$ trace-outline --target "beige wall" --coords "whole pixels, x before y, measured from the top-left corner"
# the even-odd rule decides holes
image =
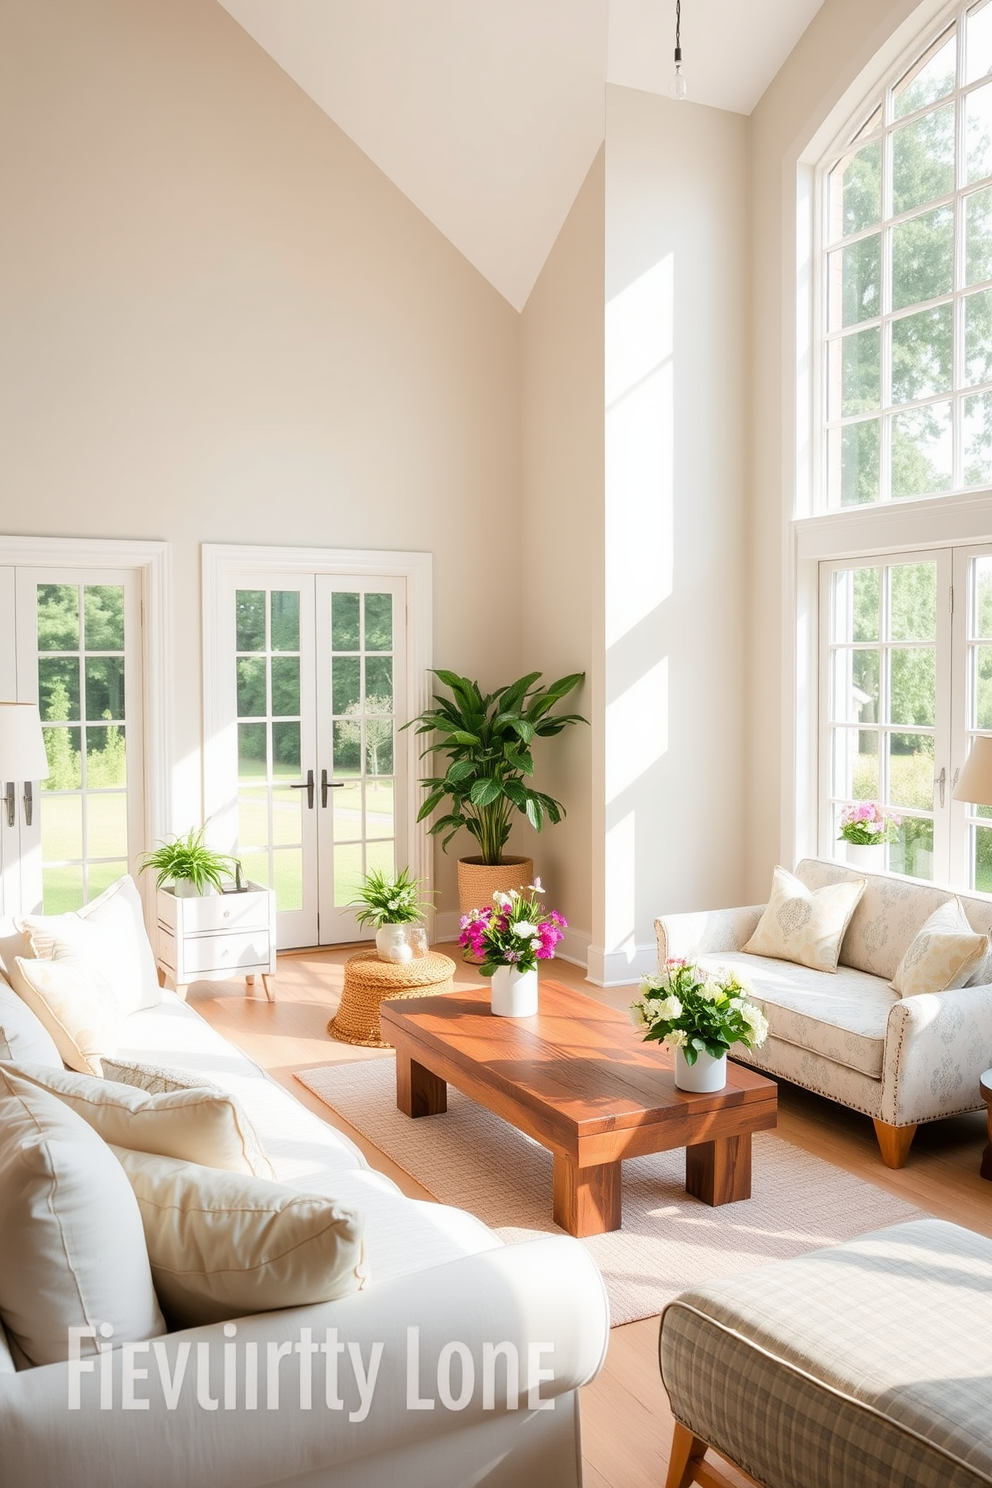
[[[0,19],[0,142],[3,383],[0,398],[0,531],[167,539],[174,560],[176,685],[171,707],[177,764],[194,760],[200,742],[198,545],[204,541],[432,550],[435,558],[435,662],[498,683],[517,668],[520,616],[516,521],[519,501],[519,318],[498,294],[216,4],[201,0],[6,0]],[[176,826],[185,826],[200,810],[187,785],[176,797]],[[453,859],[441,863],[442,907],[453,907]],[[502,636],[509,664],[492,642]]]
[[[743,637],[745,453],[744,384],[747,265],[747,121],[738,115],[616,87],[607,88],[606,198],[606,327],[605,760],[606,868],[600,970],[607,981],[656,965],[652,921],[658,913],[730,903],[740,887],[743,819]]]
[[[827,0],[750,118],[751,219],[750,421],[752,430],[752,462],[745,557],[748,574],[746,672],[747,803],[745,892],[750,902],[766,897],[772,867],[816,846],[796,830],[793,818],[796,772],[808,770],[809,761],[794,759],[792,701],[793,650],[792,613],[794,591],[791,523],[796,500],[797,174],[801,157],[833,111],[854,105],[846,96],[881,49],[896,50],[898,28],[905,26],[906,39],[936,12],[938,0],[915,6],[908,0]]]
[[[602,653],[603,429],[604,151],[599,152],[524,309],[521,324],[522,492],[524,516],[520,532],[522,669],[544,671],[546,681],[580,670],[586,673],[584,684],[562,705],[594,721],[601,717]],[[602,730],[577,726],[538,745],[536,784],[566,805],[566,820],[538,836],[525,826],[514,833],[515,846],[533,855],[547,891],[546,902],[559,908],[571,923],[565,953],[583,957],[594,927],[593,882],[602,880],[602,811],[595,812],[593,761]]]

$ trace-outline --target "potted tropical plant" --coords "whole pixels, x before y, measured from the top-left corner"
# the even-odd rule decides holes
[[[532,860],[504,855],[515,811],[525,816],[537,832],[546,820],[555,825],[566,813],[562,804],[529,784],[534,772],[532,748],[535,739],[555,735],[572,724],[588,722],[581,715],[552,712],[558,702],[578,685],[585,673],[568,674],[544,688],[538,685],[543,674],[535,671],[485,696],[476,682],[450,671],[437,669],[434,674],[451,696],[434,694],[434,704],[405,727],[416,726],[417,734],[437,734],[420,756],[440,755],[445,762],[444,771],[420,781],[428,793],[420,809],[418,822],[432,815],[443,802],[447,808],[430,827],[430,835],[441,835],[444,850],[460,828],[465,827],[479,844],[479,854],[458,860],[459,894],[462,913],[491,902],[493,892],[505,892],[533,882]]]
[[[234,877],[239,888],[241,884],[241,864],[239,859],[213,850],[204,841],[205,828],[191,828],[185,837],[178,836],[164,842],[153,852],[145,854],[140,865],[141,872],[151,869],[156,870],[156,889],[171,882],[176,897],[200,896],[209,892],[221,892],[225,878]]]
[[[422,930],[419,937],[410,937],[407,927],[420,925],[423,918],[423,905],[420,894],[422,884],[405,869],[394,878],[374,869],[367,873],[356,897],[348,907],[356,907],[356,919],[361,926],[375,929],[376,948],[380,959],[400,963],[408,962],[414,954],[416,941],[421,941],[426,952],[426,937]]]

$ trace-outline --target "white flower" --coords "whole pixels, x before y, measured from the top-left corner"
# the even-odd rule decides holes
[[[682,1030],[675,1029],[669,1032],[665,1037],[663,1041],[667,1047],[673,1051],[684,1046],[687,1042],[687,1034]]]
[[[525,920],[517,922],[510,927],[513,934],[522,939],[529,939],[534,937],[537,933],[537,926]]]
[[[642,1027],[648,1025],[648,1019],[644,1003],[640,1001],[636,1001],[630,1007],[629,1012],[630,1020],[635,1027]]]
[[[722,994],[722,990],[717,983],[708,979],[699,985],[698,990],[699,996],[704,1000],[710,1003],[716,1002]]]
[[[493,894],[493,902],[499,909],[507,909],[511,907],[512,903],[511,897],[503,892],[498,891]]]
[[[681,1017],[683,1009],[680,1000],[674,994],[651,1004],[655,1021],[675,1021]]]
[[[534,883],[528,886],[529,891],[541,894],[544,892],[540,877],[536,877]]]
[[[758,1046],[764,1042],[768,1033],[768,1023],[764,1014],[755,1006],[746,1002],[741,1005],[741,1016],[751,1030],[753,1046]]]

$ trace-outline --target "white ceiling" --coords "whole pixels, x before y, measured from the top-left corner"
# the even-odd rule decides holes
[[[604,82],[666,94],[673,70],[675,0],[219,0],[233,17],[517,309],[522,309],[604,135]],[[683,64],[692,102],[749,113],[824,0],[682,0]]]

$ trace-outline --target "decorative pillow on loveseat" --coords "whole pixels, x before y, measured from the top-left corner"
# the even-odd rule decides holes
[[[139,1209],[133,1191],[111,1148],[74,1112],[53,1095],[7,1069],[0,1069],[0,1316],[19,1354],[32,1366],[67,1360],[70,1327],[94,1331],[79,1338],[82,1355],[97,1353],[100,1325],[110,1324],[113,1341],[142,1341],[164,1333],[165,1325],[155,1297]]]
[[[156,1291],[174,1326],[195,1326],[264,1311],[320,1303],[359,1291],[366,1279],[362,1215],[329,1197],[303,1193],[276,1183],[116,1147],[115,1153],[130,1180],[140,1208]]]
[[[216,1087],[179,1083],[171,1090],[152,1095],[130,1084],[117,1083],[113,1078],[98,1079],[81,1073],[22,1064],[14,1073],[37,1087],[48,1091],[73,1109],[108,1143],[229,1171],[270,1178],[274,1176],[245,1111],[235,1096]]]
[[[113,993],[121,1016],[160,1005],[162,1001],[153,952],[144,925],[140,895],[131,877],[126,874],[79,911],[55,916],[27,916],[17,923],[29,940],[34,956],[42,960],[59,960],[66,957],[89,962],[105,978]]]
[[[865,880],[861,878],[828,885],[812,891],[789,871],[777,865],[774,871],[772,887],[768,903],[750,939],[743,947],[744,952],[785,960],[825,972],[836,972],[843,939],[855,909],[865,889]]]
[[[889,985],[902,997],[941,992],[964,987],[985,960],[989,949],[989,937],[973,930],[958,899],[953,897],[931,914],[908,947]]]

